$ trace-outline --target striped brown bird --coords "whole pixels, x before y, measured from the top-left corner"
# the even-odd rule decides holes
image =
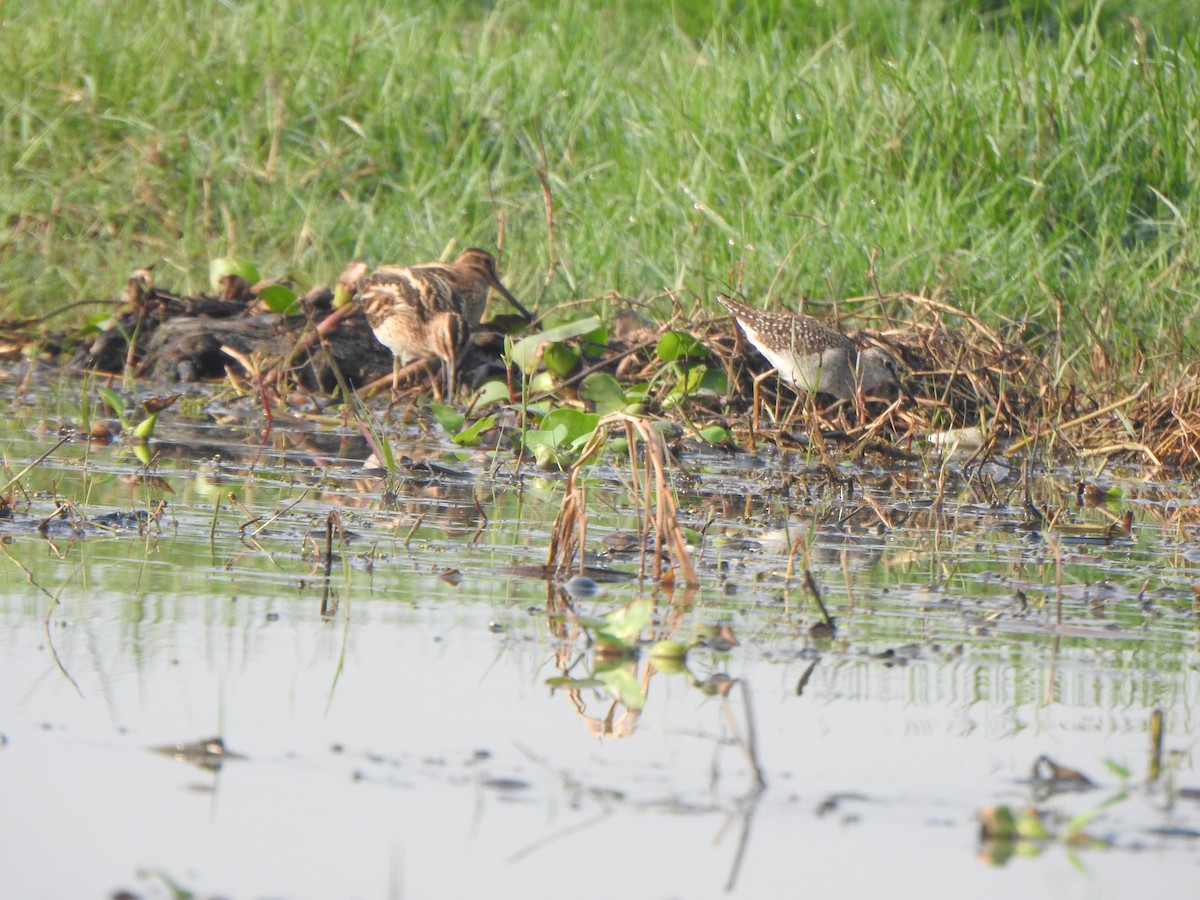
[[[799,391],[828,394],[839,400],[853,400],[859,392],[869,396],[884,390],[898,389],[911,397],[900,376],[900,364],[892,354],[880,347],[868,347],[860,350],[853,340],[808,315],[760,310],[718,294],[717,299],[733,316],[748,340],[774,367],[780,378]]]
[[[457,370],[471,330],[480,324],[492,289],[503,295],[528,322],[533,317],[500,282],[494,257],[483,249],[471,248],[460,253],[453,263],[430,263],[408,267],[386,265],[359,281],[357,293],[375,337],[394,354],[393,387],[395,392],[400,364],[435,355],[442,360],[448,399],[452,398],[457,384]]]

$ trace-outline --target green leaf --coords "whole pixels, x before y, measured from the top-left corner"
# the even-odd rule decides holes
[[[610,613],[606,618],[606,625],[598,631],[597,636],[623,647],[629,647],[636,642],[641,631],[650,622],[652,606],[648,600],[640,599],[631,602],[625,606]]]
[[[485,408],[497,403],[507,403],[511,400],[507,380],[497,378],[486,381],[479,389],[474,404],[476,408]]]
[[[339,282],[335,288],[331,308],[336,310],[350,303],[354,296],[354,291],[343,284]]]
[[[1124,790],[1103,801],[1094,807],[1075,816],[1069,821],[1064,832],[1063,837],[1068,840],[1074,839],[1094,820],[1110,807],[1126,800],[1129,796]]]
[[[664,399],[669,402],[678,402],[696,394],[699,389],[707,369],[706,365],[683,363],[676,366],[680,369],[678,382],[668,393]]]
[[[466,420],[465,415],[452,407],[439,404],[430,404],[430,410],[435,418],[447,433],[454,434],[463,428]]]
[[[80,330],[82,335],[92,335],[100,333],[110,327],[113,320],[112,312],[104,311],[86,317]]]
[[[1132,771],[1126,766],[1112,759],[1105,759],[1104,764],[1107,769],[1123,781],[1128,781],[1132,776]]]
[[[724,369],[716,368],[707,368],[700,381],[697,393],[707,396],[720,396],[728,393],[728,379]]]
[[[598,688],[605,686],[605,682],[598,678],[573,678],[560,676],[546,679],[545,684],[551,687],[567,687],[578,690]]]
[[[486,416],[477,420],[469,426],[452,436],[453,441],[460,446],[469,447],[477,446],[480,442],[480,436],[492,428],[496,421],[496,416]]]
[[[560,408],[552,411],[545,416],[540,424],[541,429],[563,430],[563,443],[569,445],[581,438],[589,438],[594,431],[600,419],[599,415],[568,408]]]
[[[689,359],[707,358],[710,354],[707,348],[693,336],[685,332],[677,331],[668,331],[660,338],[656,347],[656,355],[662,362],[673,362]]]
[[[603,355],[607,351],[608,331],[607,325],[603,325],[581,336],[581,349],[584,355],[592,358]]]
[[[567,432],[566,427],[561,425],[556,427],[532,429],[526,432],[524,440],[525,446],[532,449],[541,447],[556,452],[566,449],[567,442],[566,438]]]
[[[246,260],[234,257],[225,257],[211,260],[209,270],[211,290],[215,293],[220,292],[220,280],[227,275],[236,275],[244,279],[248,284],[256,284],[260,279],[259,272],[253,264]]]
[[[699,434],[702,439],[709,444],[716,446],[728,446],[734,443],[733,437],[729,430],[719,425],[711,425],[700,429]]]
[[[160,413],[156,412],[151,414],[134,428],[134,437],[143,441],[148,440],[152,435]]]
[[[578,340],[573,341],[585,356],[594,357],[607,351],[608,327],[602,323],[591,330],[572,336]],[[549,330],[542,333],[556,333],[563,327],[573,329],[576,323],[585,322],[590,323],[598,321],[596,316],[576,311],[565,315],[548,314],[542,321],[543,328]]]
[[[1050,836],[1039,813],[1035,810],[1029,810],[1023,810],[1015,816],[1015,829],[1018,837],[1027,840],[1047,840]]]
[[[650,656],[656,663],[660,660],[681,660],[686,657],[688,650],[687,646],[680,641],[668,639],[657,641],[649,650]]]
[[[589,316],[586,318],[561,325],[521,339],[513,343],[506,354],[509,361],[518,366],[524,374],[528,375],[537,369],[540,348],[546,344],[560,342],[592,332],[602,324],[598,316]]]
[[[529,390],[533,396],[544,394],[552,394],[557,391],[560,386],[560,380],[549,371],[541,371],[536,373],[533,377],[529,379]]]
[[[640,683],[637,678],[636,667],[629,662],[616,667],[602,671],[597,669],[596,677],[605,684],[612,695],[624,706],[628,709],[634,711],[642,709],[645,704],[645,695]]]
[[[582,355],[567,344],[560,342],[555,342],[546,345],[543,352],[543,363],[548,371],[561,378],[565,378],[573,372],[579,364]]]
[[[118,418],[124,430],[131,427],[129,421],[126,417],[124,400],[115,391],[109,388],[100,388],[97,392],[100,397]]]
[[[273,284],[265,287],[259,292],[258,297],[272,312],[282,315],[287,315],[297,310],[299,306],[297,294],[289,288],[280,284]]]
[[[627,401],[625,393],[618,382],[613,376],[603,372],[593,372],[584,378],[580,385],[579,394],[581,398],[593,404],[599,416],[621,411],[626,405]]]

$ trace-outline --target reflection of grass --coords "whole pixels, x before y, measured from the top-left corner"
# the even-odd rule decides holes
[[[805,27],[792,27],[790,6],[766,0],[748,14],[735,4],[571,4],[569,9],[530,3],[320,7],[279,0],[267,5],[79,4],[54,0],[7,10],[0,48],[11,69],[0,88],[2,208],[21,212],[5,221],[0,287],[20,310],[114,294],[126,271],[166,256],[184,290],[202,288],[207,260],[232,252],[254,257],[266,271],[329,281],[349,256],[400,260],[436,256],[447,242],[495,244],[497,211],[503,211],[506,276],[519,296],[542,296],[542,306],[610,291],[647,298],[665,285],[706,295],[731,281],[792,301],[802,290],[835,296],[863,294],[869,249],[879,245],[883,289],[931,287],[993,317],[1028,318],[1064,339],[1049,351],[1052,372],[1083,377],[1148,354],[1155,369],[1176,369],[1196,340],[1188,260],[1200,257],[1189,219],[1197,177],[1195,55],[1178,40],[1197,23],[1193,7],[1142,0],[1069,7],[1070,18],[1013,22],[1009,4],[968,4],[841,0],[806,9]],[[541,168],[555,205],[551,240],[537,174]]]

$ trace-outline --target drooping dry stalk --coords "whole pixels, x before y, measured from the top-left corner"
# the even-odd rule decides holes
[[[630,450],[636,485],[636,450],[632,438],[635,432],[640,436],[644,446],[649,473],[644,495],[648,504],[650,498],[649,477],[653,478],[655,507],[654,518],[655,540],[654,575],[657,582],[663,580],[663,548],[669,544],[671,561],[679,572],[679,578],[686,587],[695,587],[699,584],[686,542],[678,522],[678,511],[666,477],[666,457],[664,437],[647,420],[621,413],[615,413],[600,419],[576,462],[569,469],[563,501],[552,528],[547,561],[548,568],[561,572],[570,570],[578,553],[582,564],[586,530],[586,482],[581,482],[585,468],[603,445],[611,425],[623,425],[631,438]]]

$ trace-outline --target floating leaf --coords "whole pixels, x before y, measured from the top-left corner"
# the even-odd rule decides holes
[[[597,637],[608,643],[628,647],[635,643],[641,631],[650,622],[652,606],[648,600],[640,599],[631,602],[625,606],[610,613],[606,618],[606,624],[597,633]]]
[[[556,464],[562,466],[570,462],[591,437],[600,419],[598,415],[567,408],[559,408],[549,412],[542,418],[538,428],[526,431],[523,437],[526,448],[532,451],[539,464],[545,466]]]
[[[725,427],[718,425],[711,425],[700,429],[699,434],[704,441],[712,445],[719,446],[728,446],[733,445],[734,441],[732,434]]]
[[[564,440],[568,445],[582,438],[586,438],[591,436],[600,420],[599,415],[568,408],[560,408],[552,411],[545,416],[540,424],[541,429],[556,429],[561,428],[565,430]]]
[[[613,696],[626,708],[634,711],[642,709],[645,703],[645,694],[637,677],[636,668],[632,663],[622,663],[621,665],[606,669],[602,669],[598,666],[595,674],[596,678],[603,682]]]
[[[593,404],[598,414],[605,415],[620,411],[625,408],[627,402],[626,395],[619,383],[612,375],[602,372],[593,372],[584,378],[580,386],[579,393],[581,398]]]
[[[508,385],[505,380],[496,378],[486,381],[479,389],[474,404],[476,408],[486,407],[498,403],[507,403],[511,399]]]
[[[680,641],[668,639],[657,641],[649,650],[650,658],[655,661],[657,667],[659,660],[682,660],[686,657],[688,650],[687,646]]]
[[[678,674],[687,672],[686,657],[684,656],[677,657],[672,655],[664,656],[652,656],[651,661],[655,669],[660,672],[666,674]]]
[[[535,458],[540,465],[548,465],[556,462],[561,463],[565,461],[566,453],[566,426],[548,429],[542,428],[527,431],[524,436],[524,443],[526,447],[534,452]]]
[[[452,407],[439,404],[430,404],[430,410],[434,417],[447,433],[453,434],[459,431],[465,423],[465,415]]]
[[[484,416],[452,436],[452,440],[460,446],[469,447],[477,446],[480,442],[481,436],[495,426],[496,416]]]

